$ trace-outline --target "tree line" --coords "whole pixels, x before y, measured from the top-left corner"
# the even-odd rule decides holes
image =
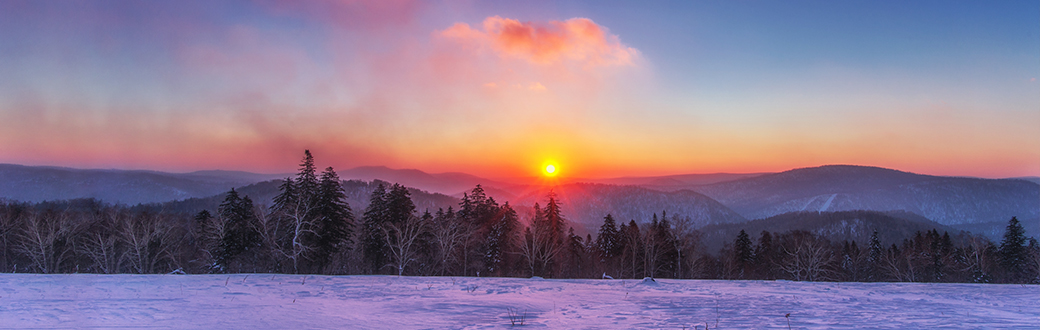
[[[608,213],[596,234],[577,235],[563,216],[563,206],[552,191],[523,219],[508,202],[499,204],[478,185],[464,194],[457,208],[418,211],[406,186],[378,184],[358,218],[347,202],[342,183],[331,166],[318,174],[312,154],[306,150],[297,175],[284,181],[270,206],[258,205],[232,188],[217,209],[187,214],[143,206],[116,206],[89,199],[31,204],[0,201],[0,272],[73,273],[241,273],[374,274],[437,276],[498,276],[562,278],[674,278],[827,281],[973,282],[978,283],[1040,283],[1040,249],[1035,238],[1028,238],[1016,217],[1011,219],[999,245],[984,237],[965,232],[952,235],[934,230],[919,232],[897,244],[882,245],[875,230],[867,242],[835,241],[808,231],[741,233],[717,252],[704,251],[700,233],[689,218],[663,212],[642,223],[618,221]]]

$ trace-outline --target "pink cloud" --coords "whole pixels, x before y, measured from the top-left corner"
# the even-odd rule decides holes
[[[632,66],[639,55],[639,50],[623,45],[617,36],[607,33],[606,29],[587,18],[574,18],[563,21],[535,22],[521,22],[517,20],[493,16],[485,19],[481,29],[476,29],[465,23],[457,23],[445,30],[438,32],[440,36],[477,47],[491,49],[501,57],[522,59],[534,64],[548,65],[566,62],[574,62],[589,66]]]

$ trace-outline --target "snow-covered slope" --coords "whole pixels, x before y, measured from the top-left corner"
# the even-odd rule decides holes
[[[522,315],[524,327],[562,329],[704,329],[705,324],[714,329],[787,329],[789,320],[791,329],[1036,329],[1040,315],[1040,285],[833,283],[738,281],[662,280],[656,282],[625,280],[554,280],[499,278],[396,277],[388,276],[320,276],[253,274],[217,275],[56,275],[0,274],[0,328],[149,328],[250,329],[476,329],[510,328],[510,310],[520,315],[511,319],[518,324]]]

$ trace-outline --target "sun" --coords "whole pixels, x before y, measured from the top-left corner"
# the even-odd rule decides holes
[[[557,173],[557,166],[554,164],[547,164],[544,169],[544,174],[547,176],[555,176]]]

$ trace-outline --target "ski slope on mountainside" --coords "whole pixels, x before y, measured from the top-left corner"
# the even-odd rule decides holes
[[[410,329],[423,328],[470,329],[510,328],[510,309],[520,315],[511,320],[519,325],[519,317],[525,314],[524,328],[670,329],[716,328],[725,329],[787,329],[789,320],[791,329],[903,329],[907,328],[1016,329],[1036,329],[1040,319],[1040,285],[921,284],[917,283],[831,283],[750,281],[660,280],[656,282],[633,280],[547,280],[539,279],[365,276],[321,276],[250,274],[218,275],[104,275],[82,274],[62,275],[0,274],[0,328],[180,328],[243,329],[296,328]]]

